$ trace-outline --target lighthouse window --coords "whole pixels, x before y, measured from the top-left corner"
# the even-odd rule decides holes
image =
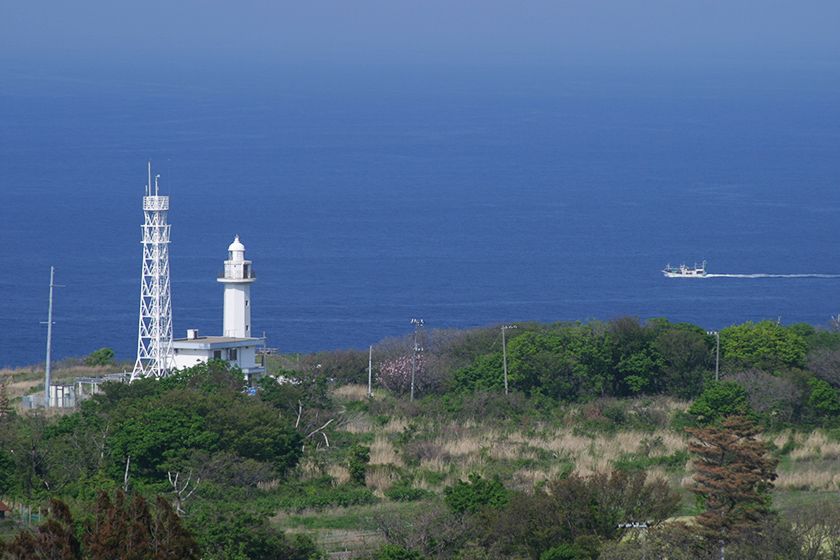
[[[229,352],[229,360],[233,361],[236,360],[237,360],[237,349],[230,349]]]
[[[213,359],[215,360],[219,360],[222,358],[222,354],[221,350],[215,350],[213,353]]]
[[[245,303],[246,307],[250,306],[249,305],[249,300],[246,300]]]

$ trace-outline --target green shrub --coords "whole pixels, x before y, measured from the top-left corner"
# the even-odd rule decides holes
[[[112,365],[114,362],[114,351],[110,348],[100,348],[87,356],[84,360],[85,365],[90,366],[103,366]]]
[[[321,509],[329,507],[348,507],[354,505],[364,505],[376,503],[377,499],[371,491],[365,487],[350,484],[334,486],[330,477],[325,477],[305,483],[291,483],[283,486],[279,495],[267,498],[270,507],[293,511],[301,511],[307,509]]]
[[[825,381],[815,378],[809,380],[810,394],[807,402],[810,409],[819,415],[831,418],[837,417],[840,413],[840,398],[837,391]]]
[[[452,486],[444,490],[446,504],[454,512],[459,514],[468,513],[474,513],[486,507],[497,509],[504,507],[509,501],[509,493],[497,477],[491,480],[485,479],[475,473],[471,473],[468,482],[458,481]]]
[[[363,486],[365,485],[365,477],[368,464],[370,460],[370,447],[359,445],[355,445],[351,447],[349,454],[348,467],[350,474],[350,478],[353,483]]]
[[[580,548],[572,544],[565,543],[554,547],[553,547],[545,551],[540,555],[539,560],[582,560],[587,559],[591,556]]]
[[[424,489],[412,487],[410,484],[402,483],[393,486],[384,492],[385,496],[394,501],[401,502],[408,502],[421,500],[433,497],[434,493]]]
[[[423,560],[424,557],[419,553],[397,545],[387,544],[380,548],[373,557],[373,560]]]

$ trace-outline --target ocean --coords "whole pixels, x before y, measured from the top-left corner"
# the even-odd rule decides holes
[[[710,329],[765,319],[825,325],[840,309],[840,278],[749,278],[665,279],[660,271],[666,265],[707,260],[709,272],[720,274],[839,274],[840,205],[840,69],[803,65],[789,67],[623,68],[275,68],[216,75],[198,74],[10,69],[0,85],[0,366],[19,366],[43,361],[50,265],[56,266],[54,357],[82,356],[100,347],[113,347],[119,359],[132,359],[136,348],[143,192],[148,158],[170,198],[172,299],[175,335],[197,327],[204,335],[221,333],[222,287],[215,280],[235,233],[241,236],[258,277],[252,288],[254,333],[266,333],[268,346],[289,352],[365,347],[385,337],[409,334],[411,317],[423,317],[428,328],[469,327],[503,322],[608,319],[624,315],[692,322]]]

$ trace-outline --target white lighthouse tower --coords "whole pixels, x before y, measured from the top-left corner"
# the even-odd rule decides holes
[[[265,344],[263,337],[252,337],[250,285],[256,280],[251,261],[244,258],[245,248],[237,235],[228,249],[228,259],[224,261],[224,271],[217,279],[224,287],[223,332],[221,336],[200,336],[197,329],[188,329],[186,338],[175,340],[173,344],[175,367],[179,369],[214,360],[223,360],[242,371],[247,383],[251,384],[266,372],[264,367],[257,363],[257,349]]]
[[[239,338],[251,338],[251,318],[250,285],[256,280],[252,266],[252,262],[244,258],[245,248],[237,235],[228,249],[229,258],[224,262],[224,272],[218,279],[224,286],[223,336]]]

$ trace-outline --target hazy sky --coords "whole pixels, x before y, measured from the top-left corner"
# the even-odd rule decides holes
[[[239,65],[274,63],[496,64],[605,62],[610,64],[669,63],[734,60],[758,65],[801,61],[831,63],[840,58],[840,0],[778,0],[482,0],[478,1],[432,0],[401,1],[397,0],[149,0],[130,2],[110,0],[0,0],[0,60],[22,64],[64,65],[114,63],[126,65],[220,63]]]

